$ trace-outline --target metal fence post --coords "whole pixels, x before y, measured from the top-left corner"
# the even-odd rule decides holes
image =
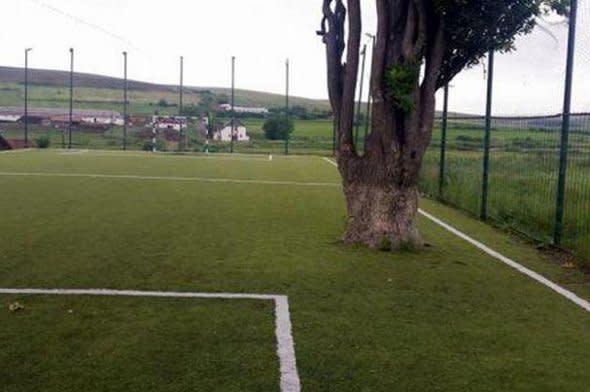
[[[180,125],[179,133],[178,146],[178,150],[179,152],[183,151],[182,141],[183,135],[183,120],[179,117],[183,117],[183,107],[184,73],[184,57],[180,55],[180,72],[179,95],[179,108],[178,113]],[[188,122],[186,126],[188,127]],[[187,130],[188,133],[188,128]]]
[[[24,110],[24,144],[25,148],[29,148],[28,135],[29,131],[28,112],[28,83],[29,85],[28,76],[29,71],[28,62],[29,53],[32,49],[28,47],[25,51],[25,73],[24,97],[25,101]]]
[[[230,151],[233,155],[234,152],[234,143],[235,121],[235,56],[232,56],[232,68],[231,91],[231,120]]]
[[[336,124],[334,121],[333,125],[332,146],[332,155],[335,156],[336,156],[337,144],[337,133]]]
[[[354,138],[354,145],[358,152],[359,149],[358,139],[359,137],[359,131],[361,120],[361,112],[363,91],[364,83],[364,79],[366,59],[367,49],[367,45],[365,44],[361,53],[362,57],[361,75],[359,93],[359,97],[357,107],[356,120]]]
[[[485,126],[484,151],[483,166],[482,194],[481,207],[481,214],[480,216],[482,220],[487,220],[488,216],[488,205],[489,183],[489,167],[490,155],[492,110],[493,88],[494,66],[494,52],[492,49],[488,55],[488,68],[487,91]]]
[[[448,125],[448,107],[449,91],[449,87],[448,82],[444,88],[444,93],[443,112],[441,134],[440,159],[439,170],[439,197],[443,199],[444,183],[445,174],[446,152],[447,131]]]
[[[74,49],[70,47],[70,91],[69,112],[69,116],[68,139],[68,149],[72,149],[72,139],[73,117],[73,107],[74,81],[73,83],[74,77]]]
[[[373,88],[373,75],[372,70],[373,72],[372,61],[371,63],[371,72],[369,78],[369,85],[367,101],[367,105],[365,123],[364,139],[363,140],[364,151],[366,151],[366,144],[368,136],[371,116],[372,86]],[[366,34],[372,41],[372,51],[371,55],[374,56],[376,43],[376,36],[370,34]]]
[[[578,4],[577,0],[571,0],[571,9],[569,23],[568,47],[566,71],[564,102],[563,116],[561,137],[559,173],[558,179],[556,203],[556,213],[554,235],[554,244],[560,246],[562,241],[565,211],[565,198],[568,157],[569,137],[571,113],[572,87],[573,79],[576,29]]]
[[[285,146],[285,155],[289,155],[290,130],[289,124],[290,124],[290,113],[289,92],[289,81],[290,63],[288,58],[286,61],[286,84],[285,107],[286,125]]]
[[[128,83],[127,64],[128,66],[127,59],[128,54],[125,50],[123,53],[124,59],[124,104],[123,106],[124,110],[123,121],[124,119],[123,130],[123,150],[127,150],[127,129],[128,107]]]

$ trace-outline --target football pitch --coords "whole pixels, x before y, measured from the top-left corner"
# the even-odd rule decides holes
[[[590,312],[504,262],[422,215],[418,224],[429,246],[420,253],[389,254],[338,243],[346,223],[346,211],[336,168],[322,157],[243,155],[173,155],[126,152],[50,150],[0,154],[0,390],[8,392],[257,391],[584,391],[590,384]],[[565,269],[527,245],[453,210],[425,199],[421,203],[422,209],[486,245],[584,299],[590,299],[590,288],[583,273]]]

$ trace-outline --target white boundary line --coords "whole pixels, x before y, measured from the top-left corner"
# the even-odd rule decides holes
[[[3,151],[0,151],[0,154],[12,154],[16,153],[29,152],[33,151],[33,150],[29,148],[27,149],[15,149]]]
[[[509,258],[492,249],[462,232],[425,211],[419,209],[419,213],[428,219],[460,238],[471,244],[482,251],[532,279],[556,292],[590,313],[590,302],[587,301],[581,298],[574,293],[562,287],[539,274],[529,269]]]
[[[0,172],[0,177],[50,177],[73,178],[117,179],[138,180],[169,181],[201,182],[214,183],[250,184],[259,185],[283,185],[292,186],[290,185],[313,187],[339,187],[342,185],[335,183],[307,182],[285,181],[261,180],[248,180],[225,178],[188,177],[160,176],[119,175],[94,174],[88,173],[41,173],[9,172]]]
[[[89,155],[98,156],[114,156],[118,155],[122,157],[148,157],[167,158],[204,159],[222,159],[229,160],[233,159],[238,160],[263,160],[268,161],[268,155],[272,155],[274,159],[287,159],[291,160],[304,159],[310,157],[305,155],[291,155],[285,156],[280,153],[250,153],[210,153],[208,154],[203,152],[193,153],[158,152],[131,150],[126,151],[118,150],[89,149],[88,151]],[[56,153],[58,154],[67,150],[59,149],[47,149],[43,151]],[[75,150],[68,150],[70,151],[77,151]]]
[[[133,152],[119,152],[97,151],[86,151],[85,155],[95,157],[106,157],[129,158],[136,158],[159,159],[165,158],[170,159],[199,160],[224,161],[254,161],[269,162],[268,155],[256,155],[254,156],[238,155],[234,157],[223,155],[217,156],[213,153],[208,155],[185,155],[179,154],[177,155],[169,153],[157,153],[147,152],[143,153]],[[57,155],[64,156],[75,156],[80,154],[63,152],[57,152]]]
[[[337,168],[338,168],[338,164],[336,162],[329,158],[325,157],[322,159],[327,162]]]
[[[150,291],[122,290],[96,289],[20,289],[0,288],[0,294],[25,295],[91,296],[143,297],[176,298],[242,300],[254,300],[273,301],[275,305],[275,331],[277,342],[277,353],[280,364],[280,382],[281,392],[300,392],[301,386],[296,364],[296,360],[290,315],[288,297],[280,295],[216,293],[174,292]]]
[[[429,213],[419,208],[420,214],[451,233],[469,243],[485,253],[532,279],[554,291],[588,312],[590,312],[590,302],[581,298],[574,293],[562,287],[539,274],[529,269],[517,262],[503,255],[471,237]],[[327,158],[323,158],[330,164],[337,167],[337,163]]]
[[[89,150],[85,149],[87,150],[69,150],[62,152],[58,153],[58,155],[64,156],[68,156],[85,154],[89,153]]]

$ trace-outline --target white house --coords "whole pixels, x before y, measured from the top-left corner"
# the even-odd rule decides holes
[[[250,141],[250,137],[247,134],[247,130],[244,124],[236,120],[233,132],[233,140],[239,142],[245,142]],[[232,141],[232,124],[230,120],[221,130],[216,131],[213,136],[214,141],[221,141],[228,142]]]
[[[82,123],[91,124],[110,125],[123,126],[125,122],[123,118],[121,117],[114,117],[116,116],[109,117],[105,116],[101,117],[93,116],[86,116],[82,117]]]

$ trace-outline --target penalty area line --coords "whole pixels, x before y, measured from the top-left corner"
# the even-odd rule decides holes
[[[280,382],[281,392],[301,392],[301,385],[297,368],[289,306],[288,297],[281,295],[251,294],[181,292],[124,290],[96,289],[22,289],[0,288],[0,294],[21,295],[79,296],[108,296],[112,297],[165,298],[241,300],[254,300],[273,301],[275,306],[275,332],[277,344],[277,354],[280,366]]]
[[[423,216],[439,226],[472,245],[481,251],[494,258],[531,279],[532,279],[557,293],[586,311],[590,313],[590,302],[580,297],[571,291],[546,278],[540,274],[507,257],[464,233],[454,227],[422,209],[419,209],[419,213]],[[328,158],[322,158],[327,162],[336,167],[338,166],[336,162]]]

